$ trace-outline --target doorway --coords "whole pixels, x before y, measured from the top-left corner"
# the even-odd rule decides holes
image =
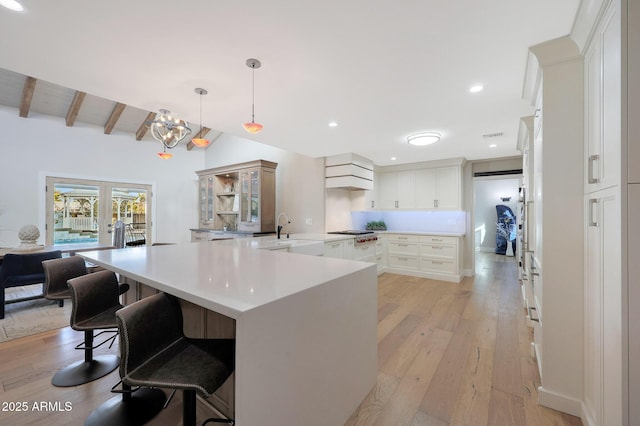
[[[505,236],[507,241],[515,240],[518,245],[517,230],[519,222],[519,208],[518,204],[521,175],[509,175],[507,176],[496,176],[474,177],[474,199],[473,204],[474,208],[473,239],[474,253],[481,252],[507,255],[516,257],[516,248],[511,247],[512,250],[507,250],[508,244],[504,243]],[[504,219],[498,222],[498,211],[506,212],[506,218],[513,214],[513,219]],[[497,206],[505,206],[503,208]]]
[[[46,245],[74,244],[113,244],[113,226],[116,221],[122,221],[131,235],[135,235],[147,245],[151,239],[151,202],[152,185],[55,177],[48,177],[46,179],[46,232],[45,241]]]

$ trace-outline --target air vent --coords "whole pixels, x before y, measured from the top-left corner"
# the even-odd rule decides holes
[[[489,138],[494,138],[503,136],[505,134],[502,132],[498,132],[494,133],[490,133],[482,135],[482,137],[486,139]]]

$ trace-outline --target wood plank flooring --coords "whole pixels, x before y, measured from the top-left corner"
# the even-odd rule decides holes
[[[537,365],[530,355],[531,330],[526,326],[516,266],[514,258],[478,252],[475,278],[466,278],[459,284],[388,274],[379,276],[378,375],[377,384],[347,422],[347,426],[374,425],[423,425],[432,426],[455,425],[537,426],[544,425],[582,425],[579,418],[537,405],[537,388],[540,384]]]
[[[514,259],[502,256],[480,254],[475,277],[458,284],[383,273],[379,278],[378,341],[378,377],[376,385],[347,422],[348,426],[359,425],[497,425],[501,426],[580,425],[580,419],[538,405],[536,389],[539,385],[538,368],[529,353],[530,332],[525,323]],[[0,344],[0,425],[81,425],[92,410],[113,396],[109,388],[119,380],[117,371],[89,384],[68,388],[55,388],[49,383],[54,372],[83,356],[72,348],[82,339],[82,335],[66,327]],[[177,394],[175,399],[150,425],[181,425],[181,400]],[[200,404],[198,412],[199,422],[211,415]],[[100,348],[96,353],[118,353],[115,348]],[[26,410],[19,412],[16,403],[26,402]]]

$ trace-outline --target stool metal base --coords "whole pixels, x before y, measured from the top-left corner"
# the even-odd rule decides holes
[[[91,412],[84,424],[86,426],[127,426],[142,425],[148,422],[162,410],[166,399],[165,393],[161,389],[141,388],[130,394],[125,394],[113,397]]]
[[[79,361],[68,366],[57,372],[52,379],[52,385],[60,387],[69,387],[84,384],[105,376],[119,367],[120,360],[118,356],[114,355],[101,355],[95,357],[90,361]]]

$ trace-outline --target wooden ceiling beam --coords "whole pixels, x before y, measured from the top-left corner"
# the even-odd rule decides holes
[[[136,133],[136,139],[137,141],[141,141],[146,134],[150,126],[149,123],[156,118],[156,113],[152,112],[149,112],[146,118],[142,124],[141,124]]]
[[[86,92],[76,91],[73,99],[66,116],[66,127],[72,127],[74,124],[79,112],[86,95]]]
[[[104,128],[104,134],[110,134],[120,117],[127,105],[121,103],[117,103],[114,108]]]
[[[211,129],[206,127],[202,127],[201,130],[191,139],[198,138],[205,138],[205,137],[211,130]],[[192,150],[195,146],[190,140],[187,145],[187,149],[188,151]]]
[[[20,106],[19,113],[19,117],[27,117],[29,113],[30,108],[32,99],[37,81],[34,77],[27,76],[25,80]]]

